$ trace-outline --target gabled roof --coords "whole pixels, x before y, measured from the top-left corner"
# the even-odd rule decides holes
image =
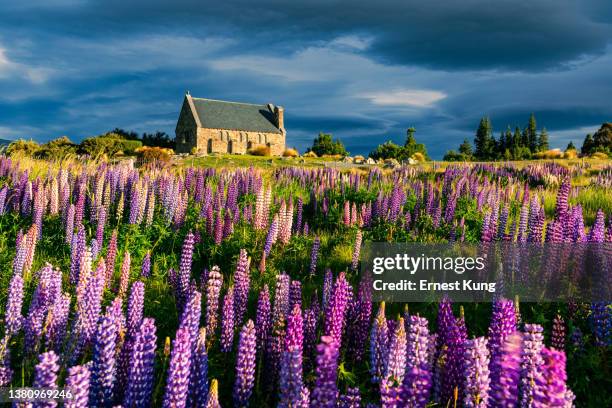
[[[273,105],[261,105],[223,101],[192,97],[187,95],[187,100],[191,99],[190,104],[192,110],[196,116],[196,123],[199,121],[198,125],[204,128],[235,130],[269,133],[281,133],[281,130],[276,126],[274,113],[271,109]]]

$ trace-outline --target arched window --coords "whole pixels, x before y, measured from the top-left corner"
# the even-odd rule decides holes
[[[207,152],[208,154],[212,153],[212,139],[208,139],[207,146]]]

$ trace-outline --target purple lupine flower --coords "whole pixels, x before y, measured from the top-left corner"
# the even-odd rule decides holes
[[[8,292],[8,298],[6,306],[5,321],[5,333],[7,337],[10,337],[17,334],[21,330],[23,319],[22,313],[23,297],[24,293],[23,288],[24,283],[21,274],[15,274],[11,279]]]
[[[267,373],[266,382],[268,390],[272,392],[277,384],[280,369],[281,357],[282,353],[285,348],[286,322],[284,313],[272,322],[272,329],[266,345],[265,364],[266,362],[265,372]]]
[[[423,407],[428,403],[431,384],[431,354],[430,346],[435,347],[435,341],[430,338],[427,319],[420,317],[417,315],[412,315],[408,326],[407,343],[407,359],[406,372],[402,386],[401,398],[405,406],[416,407]]]
[[[273,244],[275,243],[278,233],[278,218],[276,215],[270,225],[264,246],[264,253],[265,257],[268,257],[272,248]]]
[[[98,219],[96,231],[96,241],[97,241],[100,248],[103,246],[104,231],[106,220],[106,210],[104,207],[100,207],[99,212],[97,216]]]
[[[491,323],[489,327],[489,342],[488,346],[490,351],[490,368],[491,384],[499,383],[499,378],[501,374],[501,368],[499,358],[502,352],[502,347],[507,337],[516,331],[516,311],[513,302],[510,300],[501,298],[497,300],[493,305],[493,309]]]
[[[147,251],[144,257],[142,262],[141,275],[143,278],[147,278],[150,276],[151,268],[151,256],[150,251]]]
[[[591,314],[589,318],[595,339],[595,345],[599,347],[604,347],[610,344],[610,339],[612,319],[612,313],[606,302],[595,302],[591,304]]]
[[[187,327],[180,327],[177,331],[173,346],[168,373],[164,398],[163,403],[163,408],[182,408],[186,406],[188,392],[192,350],[191,347],[190,333]]]
[[[361,399],[360,392],[358,387],[349,387],[346,393],[339,396],[337,404],[337,408],[361,408]]]
[[[324,331],[325,335],[332,336],[340,347],[342,340],[342,334],[345,326],[346,312],[351,292],[350,286],[346,280],[345,273],[341,272],[335,283],[333,293],[326,310],[325,315],[325,324]]]
[[[566,395],[567,391],[566,382],[567,378],[566,371],[566,357],[564,352],[552,349],[542,348],[542,355],[543,362],[536,378],[533,407],[540,408],[567,407]]]
[[[328,268],[325,273],[323,285],[322,296],[322,304],[323,310],[327,309],[328,302],[331,296],[332,291],[333,287],[333,276],[331,270]]]
[[[105,315],[100,321],[96,334],[93,355],[93,361],[91,371],[91,381],[89,399],[91,405],[99,407],[110,407],[113,399],[114,378],[115,368],[115,352],[117,336],[117,328],[114,320],[110,315]]]
[[[9,385],[12,381],[13,371],[10,365],[10,351],[8,342],[9,338],[5,336],[0,342],[0,387],[5,387]]]
[[[338,344],[332,336],[321,336],[321,342],[317,347],[317,364],[315,372],[316,376],[316,380],[314,388],[310,398],[310,406],[318,408],[335,408],[338,394],[337,385],[337,378],[339,350]]]
[[[74,204],[70,204],[70,205],[67,212],[65,226],[65,239],[67,244],[71,243],[74,230],[75,208]]]
[[[38,388],[57,389],[57,381],[58,373],[60,368],[59,364],[59,359],[54,351],[49,351],[39,355],[39,362],[35,368],[35,375],[33,385],[34,388]],[[40,402],[36,404],[37,407],[46,408],[57,407],[57,402],[53,401],[48,402]]]
[[[275,295],[274,300],[272,317],[273,323],[286,318],[289,311],[289,301],[290,279],[289,275],[282,273],[277,275]]]
[[[488,407],[490,382],[489,371],[489,351],[487,347],[487,340],[484,336],[466,341],[465,360],[465,381],[463,402],[465,407],[474,408],[484,408]]]
[[[399,318],[389,342],[387,363],[385,369],[384,375],[379,384],[382,405],[385,407],[398,407],[401,396],[401,385],[403,381],[406,367],[406,335],[405,326],[403,318]]]
[[[194,395],[197,407],[204,408],[206,403],[209,390],[208,371],[208,355],[206,347],[206,328],[201,328],[199,332],[198,339],[196,345],[195,354],[193,359],[194,363],[195,376],[194,381],[195,385]]]
[[[214,265],[209,273],[207,288],[207,294],[206,299],[207,303],[206,314],[206,328],[209,344],[211,344],[215,337],[216,329],[218,325],[219,301],[220,293],[223,282],[223,277],[220,272],[219,267]]]
[[[70,310],[71,298],[69,294],[65,294],[56,298],[55,302],[51,308],[46,325],[46,346],[48,350],[53,350],[58,352],[64,343]]]
[[[316,272],[317,262],[319,254],[320,244],[320,239],[319,237],[315,237],[312,247],[311,251],[310,276],[314,276]]]
[[[115,268],[115,264],[117,252],[117,229],[113,230],[113,231],[110,239],[106,256],[106,277],[105,281],[108,286],[110,283],[114,274]]]
[[[224,240],[229,238],[233,232],[233,219],[231,214],[231,210],[227,209],[229,210],[226,210],[223,223],[223,227],[222,238]]]
[[[90,372],[87,366],[74,366],[68,369],[68,376],[66,380],[66,388],[70,390],[72,397],[65,402],[64,406],[67,408],[87,408],[89,400],[90,376]]]
[[[127,388],[124,404],[127,407],[145,408],[150,405],[153,387],[154,375],[154,365],[157,339],[155,321],[151,318],[144,318],[136,335],[133,343],[130,364]]]
[[[240,333],[236,364],[236,378],[233,390],[233,399],[235,407],[247,407],[252,393],[255,380],[256,352],[256,331],[252,320],[248,320],[242,329]]]
[[[223,237],[223,218],[220,210],[219,212],[218,210],[217,215],[215,220],[214,229],[214,234],[213,232],[214,241],[216,245],[220,245],[222,241]]]
[[[491,406],[513,408],[518,406],[519,384],[522,341],[521,335],[517,332],[506,337],[504,343],[497,349],[499,354],[498,358],[499,372],[498,380],[494,382],[491,378],[491,389],[490,396]]]
[[[128,301],[127,318],[127,332],[128,336],[134,336],[139,329],[142,322],[144,303],[144,283],[140,281],[137,281],[132,284],[130,296]]]
[[[285,339],[285,349],[282,354],[281,359],[280,386],[280,398],[279,407],[292,407],[299,406],[303,384],[302,377],[302,363],[303,343],[304,339],[303,332],[303,320],[300,306],[296,303],[287,319],[287,329]]]
[[[602,210],[600,208],[597,212],[595,222],[589,234],[589,242],[596,243],[603,243],[605,240],[605,216]]]
[[[181,256],[178,277],[178,296],[181,307],[185,304],[188,294],[192,263],[194,243],[194,235],[190,230],[184,239]]]
[[[555,218],[558,220],[562,220],[565,216],[568,210],[568,201],[569,195],[571,188],[571,182],[570,178],[565,178],[561,184],[557,194],[557,198],[555,212]]]
[[[520,393],[521,391],[520,405],[522,408],[531,407],[533,403],[535,379],[539,370],[539,367],[542,363],[541,351],[543,347],[543,329],[541,325],[535,324],[525,324],[523,338],[521,362],[521,376]]]
[[[302,287],[301,282],[297,280],[293,280],[290,285],[289,302],[289,310],[293,310],[294,306],[298,304],[301,308],[302,302]]]
[[[258,350],[261,352],[267,342],[269,333],[271,328],[271,309],[269,289],[267,284],[264,285],[260,292],[257,306],[256,317],[257,344]]]
[[[220,348],[222,352],[229,352],[232,350],[234,335],[235,320],[234,311],[234,287],[230,285],[223,300],[222,314],[221,329]]]
[[[562,351],[565,350],[566,332],[564,319],[558,313],[553,320],[552,334],[551,339],[551,348]]]
[[[295,233],[296,231],[298,234],[302,227],[303,209],[303,199],[300,197],[298,197],[297,201],[296,222],[294,226]]]
[[[238,325],[242,324],[247,307],[250,284],[250,269],[249,271],[250,262],[246,250],[241,249],[239,255],[234,276],[234,283],[235,287],[234,294],[234,298],[235,320]]]
[[[363,357],[366,343],[370,327],[370,320],[372,313],[372,293],[369,279],[364,278],[360,283],[357,297],[353,301],[353,307],[350,307],[351,317],[349,320],[351,326],[349,331],[348,342],[349,352],[356,361],[361,361]]]
[[[353,251],[351,267],[352,270],[355,271],[357,270],[360,254],[362,239],[362,234],[361,230],[358,230],[357,232],[354,246]]]
[[[372,377],[372,382],[377,383],[381,380],[384,374],[388,353],[388,342],[389,338],[387,321],[385,315],[385,302],[381,302],[380,304],[378,313],[373,323],[370,335],[370,369]]]
[[[221,408],[221,406],[218,399],[218,382],[216,379],[212,379],[211,383],[210,384],[210,388],[208,392],[207,399],[205,404],[205,408]]]

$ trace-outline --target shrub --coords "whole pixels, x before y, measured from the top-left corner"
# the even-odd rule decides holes
[[[7,151],[7,155],[21,154],[32,157],[40,148],[40,145],[36,142],[32,140],[25,141],[27,140],[20,139],[9,144]]]
[[[563,155],[563,158],[568,159],[576,159],[578,155],[576,150],[574,149],[567,149]]]
[[[417,161],[418,162],[422,162],[426,161],[426,159],[425,155],[421,152],[415,152],[411,157],[412,159]]]
[[[304,152],[303,157],[310,158],[316,158],[318,157],[316,153],[312,151],[309,151],[305,153]]]
[[[590,157],[594,159],[599,159],[603,160],[604,159],[608,159],[609,157],[609,155],[604,152],[594,152]]]
[[[343,157],[348,154],[342,142],[338,139],[332,139],[332,134],[319,133],[318,137],[314,139],[313,144],[309,151],[314,151],[318,156],[327,155],[325,154],[334,155],[339,155]]]
[[[69,156],[76,154],[77,150],[77,145],[71,142],[69,138],[65,136],[61,137],[53,140],[41,145],[39,150],[34,154],[34,157],[40,159],[63,159]]]
[[[256,156],[270,156],[271,154],[271,150],[269,146],[261,145],[260,146],[256,146],[248,150],[248,154]]]
[[[124,139],[119,135],[114,133],[110,133],[105,135],[84,139],[79,146],[80,153],[88,154],[93,157],[103,156],[112,157],[120,153],[132,156],[137,148],[142,147],[142,142],[138,140],[130,140]]]
[[[553,150],[549,150],[533,154],[533,157],[537,159],[557,159],[562,158],[564,157],[564,153],[559,149],[551,149]]]
[[[140,160],[144,162],[154,162],[169,163],[173,152],[172,149],[144,146],[136,149],[135,153]]]
[[[284,157],[298,157],[299,155],[298,151],[297,150],[292,148],[288,148],[287,150],[286,148],[282,155]]]

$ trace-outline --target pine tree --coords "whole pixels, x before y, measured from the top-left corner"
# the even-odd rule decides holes
[[[473,154],[473,150],[471,145],[468,139],[466,137],[463,142],[459,147],[459,153],[463,154],[464,155],[468,158],[470,158]]]
[[[570,150],[577,150],[574,144],[573,145],[573,141],[570,141],[567,146],[565,150],[567,151]]]
[[[538,149],[538,140],[536,122],[535,116],[532,112],[529,121],[527,128],[527,138],[528,146],[532,153],[535,153]]]
[[[591,154],[594,147],[594,141],[592,136],[589,132],[585,138],[583,144],[581,148],[581,152],[584,156],[585,155]]]
[[[492,136],[492,130],[491,123],[488,117],[483,117],[480,121],[478,129],[474,140],[475,150],[475,157],[480,160],[489,160],[493,158],[494,140]]]
[[[545,151],[549,150],[549,141],[548,134],[546,128],[543,128],[540,134],[538,142],[538,151]]]

